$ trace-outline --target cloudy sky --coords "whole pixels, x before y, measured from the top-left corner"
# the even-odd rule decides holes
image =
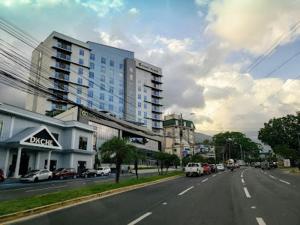
[[[33,36],[38,40],[42,40],[54,30],[70,35],[83,41],[94,41],[134,51],[137,58],[162,67],[164,75],[164,101],[166,113],[181,112],[187,118],[194,120],[197,130],[209,134],[230,130],[241,131],[255,137],[259,128],[271,118],[293,113],[300,109],[300,83],[299,79],[300,61],[300,0],[153,0],[149,1],[133,0],[0,0],[0,16],[13,23]],[[2,86],[0,90],[0,101],[24,106],[24,96],[13,91],[14,95]],[[268,56],[258,65],[253,64],[264,55]],[[279,44],[270,54],[269,49]]]

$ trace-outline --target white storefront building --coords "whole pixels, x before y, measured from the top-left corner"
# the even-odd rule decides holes
[[[74,168],[78,171],[84,168],[92,168],[94,164],[94,156],[96,153],[93,149],[93,127],[76,121],[64,121],[28,111],[14,106],[0,103],[0,169],[3,170],[6,177],[18,177],[28,172],[29,170],[46,168],[52,170],[63,167],[66,168]]]

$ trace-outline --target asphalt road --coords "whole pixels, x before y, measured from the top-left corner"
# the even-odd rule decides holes
[[[116,175],[112,174],[108,176],[98,176],[100,177],[70,179],[58,180],[43,181],[36,183],[26,183],[22,182],[12,183],[0,183],[0,201],[11,200],[15,200],[19,198],[28,197],[36,195],[47,194],[47,193],[56,192],[63,189],[64,190],[77,188],[87,186],[85,185],[95,184],[114,181]],[[121,174],[121,180],[136,176],[134,174],[130,174]],[[138,176],[147,176],[155,174],[153,173],[147,173],[141,174]]]
[[[82,225],[86,224],[91,225],[107,224],[112,225],[132,225],[136,224],[143,225],[219,225],[252,225],[257,224],[262,225],[266,224],[275,225],[300,225],[300,196],[299,177],[286,177],[281,173],[274,171],[269,171],[265,172],[259,169],[251,168],[246,169],[240,169],[233,172],[225,172],[209,176],[190,178],[185,177],[117,195],[83,204],[61,210],[20,222],[14,224],[33,225],[65,225],[69,224],[76,225]]]

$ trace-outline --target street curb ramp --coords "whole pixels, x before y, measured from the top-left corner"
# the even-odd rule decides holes
[[[0,216],[0,225],[11,224],[11,223],[29,219],[33,217],[39,216],[47,213],[56,211],[78,205],[104,198],[114,195],[126,192],[137,189],[156,184],[175,179],[181,177],[181,175],[176,175],[169,177],[165,178],[154,181],[133,185],[119,188],[106,191],[99,193],[94,194],[80,197],[59,202],[43,206],[38,207],[9,214]]]

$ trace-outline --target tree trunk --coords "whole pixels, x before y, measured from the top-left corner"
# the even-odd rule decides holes
[[[163,162],[161,160],[160,164],[161,168],[161,176],[163,173]]]
[[[116,175],[115,182],[118,183],[119,183],[120,174],[121,164],[122,163],[118,163],[117,161],[116,166]]]
[[[137,180],[138,178],[138,160],[135,160],[134,165],[134,167]]]

